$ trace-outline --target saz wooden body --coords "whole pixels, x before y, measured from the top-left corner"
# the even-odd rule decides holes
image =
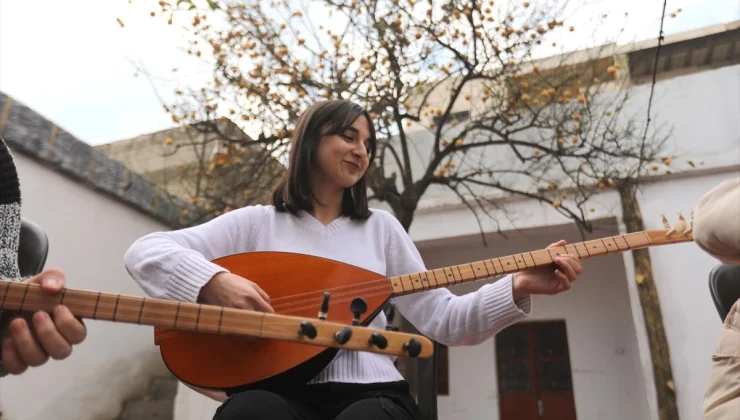
[[[336,355],[337,349],[276,340],[251,340],[236,336],[175,330],[155,326],[155,341],[167,366],[182,382],[199,387],[222,389],[228,393],[251,389],[275,389],[307,382],[319,373]],[[278,252],[254,252],[229,256],[212,261],[233,273],[257,283],[270,297],[270,303],[277,314],[317,319],[325,289],[331,292],[327,321],[351,325],[354,316],[350,309],[351,300],[360,296],[367,304],[367,310],[360,318],[360,325],[368,325],[392,295],[391,283],[382,275],[335,261],[306,255]]]
[[[270,296],[270,303],[277,314],[312,319],[318,317],[325,291],[331,292],[327,321],[345,325],[352,325],[354,316],[349,307],[354,298],[363,298],[368,308],[358,319],[360,325],[368,325],[391,297],[481,280],[543,266],[551,266],[557,256],[567,253],[586,259],[637,249],[692,241],[692,227],[678,211],[678,219],[672,227],[661,213],[664,229],[642,231],[544,249],[388,278],[363,269],[336,261],[305,255],[280,252],[256,252],[232,255],[213,261],[234,273],[256,283]],[[274,389],[294,386],[308,382],[331,362],[339,349],[332,347],[326,348],[279,340],[261,340],[253,342],[234,336],[176,330],[156,327],[154,340],[159,346],[166,365],[181,380],[192,387],[216,389],[231,393],[249,389]],[[404,344],[396,341],[395,348]]]

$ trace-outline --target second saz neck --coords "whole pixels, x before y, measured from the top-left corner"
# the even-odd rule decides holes
[[[694,240],[688,232],[674,232],[662,230],[650,230],[614,236],[566,245],[562,247],[555,247],[463,264],[415,273],[392,277],[388,279],[395,295],[403,295],[480,280],[502,275],[510,274],[541,266],[551,265],[558,256],[564,254],[578,255],[580,259],[586,259],[652,246],[686,242]]]

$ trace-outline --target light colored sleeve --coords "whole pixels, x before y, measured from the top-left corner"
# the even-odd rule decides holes
[[[232,211],[200,225],[174,231],[151,233],[135,241],[124,255],[124,265],[131,276],[149,296],[180,301],[196,302],[202,287],[216,274],[229,271],[210,261],[237,252],[237,246],[244,247],[250,242],[252,231],[257,228],[264,211],[264,206],[251,206]]]
[[[694,210],[693,237],[698,247],[725,264],[740,264],[740,177],[725,180],[703,195],[696,204]]]
[[[531,296],[514,303],[511,274],[493,283],[486,284],[476,291],[460,296],[454,294],[446,288],[442,288],[395,297],[393,301],[400,313],[424,335],[433,340],[449,346],[476,345],[492,337],[505,328],[527,317],[531,311]],[[387,269],[386,276],[391,277],[404,274],[410,274],[427,270],[417,249],[408,235],[397,220],[389,213],[389,240],[387,252]]]

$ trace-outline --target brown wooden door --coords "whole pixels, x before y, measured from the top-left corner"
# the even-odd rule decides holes
[[[496,354],[498,370],[500,420],[576,420],[566,327],[563,321],[516,323],[496,335]]]

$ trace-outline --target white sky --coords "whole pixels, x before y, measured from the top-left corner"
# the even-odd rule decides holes
[[[173,125],[162,107],[148,79],[142,75],[135,77],[131,61],[139,61],[159,75],[169,75],[173,66],[181,69],[180,74],[197,71],[197,65],[176,47],[183,41],[181,32],[164,24],[159,17],[151,18],[147,12],[158,9],[156,0],[103,0],[0,0],[0,90],[32,108],[88,144],[100,144],[167,128]],[[667,17],[663,28],[667,35],[715,24],[740,20],[740,2],[736,0],[668,0],[667,14],[681,7],[683,11],[675,18]],[[629,25],[619,43],[657,37],[663,0],[597,0],[598,13],[605,11],[622,16],[629,11]],[[160,82],[155,82],[157,89],[169,92]],[[120,17],[126,26],[123,30],[115,20]]]

